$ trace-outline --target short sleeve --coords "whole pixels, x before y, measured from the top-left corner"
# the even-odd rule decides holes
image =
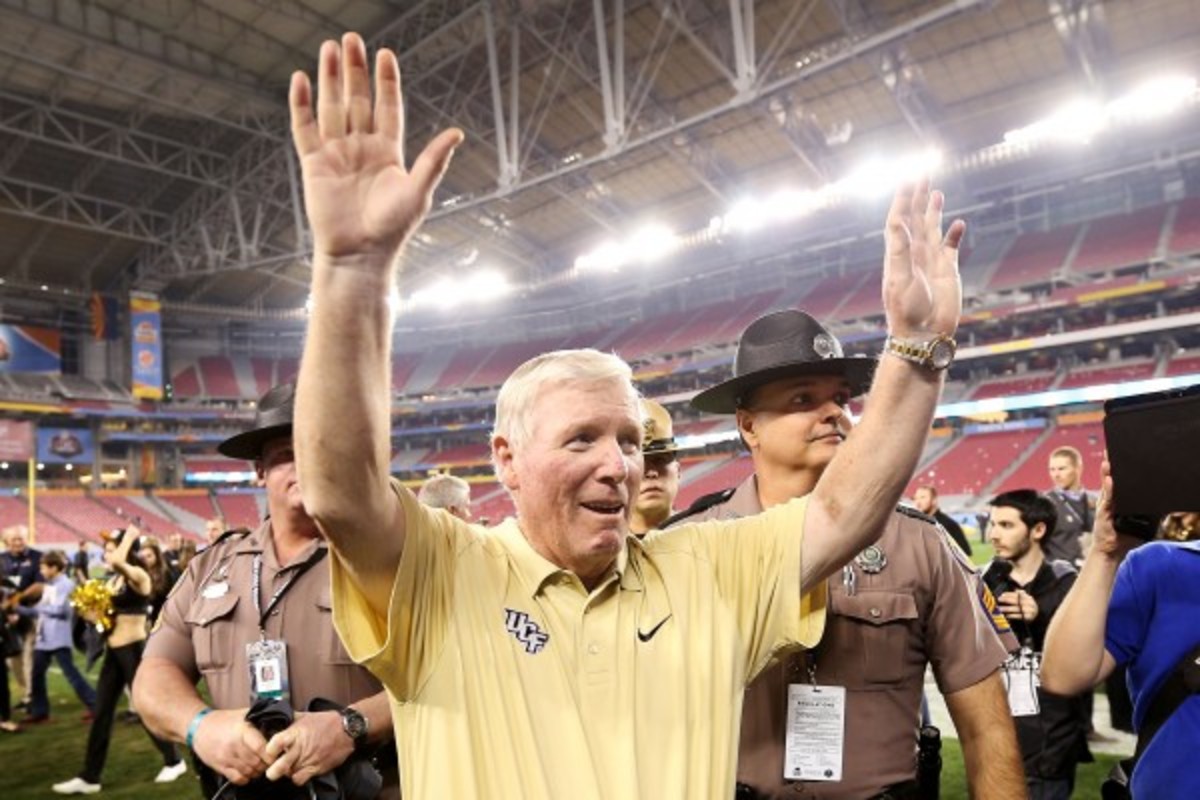
[[[1156,552],[1150,548],[1132,550],[1118,570],[1106,617],[1105,647],[1118,665],[1126,664],[1138,656],[1144,645],[1145,634],[1149,629],[1149,622],[1153,609],[1152,597],[1141,589],[1148,569],[1154,563],[1148,559]]]
[[[800,646],[810,648],[818,643],[824,630],[827,589],[823,581],[801,596],[801,553],[808,499],[803,497],[775,507],[763,513],[733,520],[712,521],[680,526],[693,529],[690,534],[702,556],[712,562],[718,592],[735,616],[735,623],[745,643],[745,668],[748,681],[764,668],[779,650]]]
[[[386,617],[376,614],[350,578],[350,573],[335,550],[331,563],[331,592],[334,624],[350,656],[371,671],[399,702],[413,699],[430,673],[443,643],[448,625],[456,570],[460,553],[475,536],[470,525],[442,510],[431,509],[418,502],[410,490],[393,480],[392,488],[401,503],[405,518],[405,543],[391,591]]]
[[[189,627],[185,621],[188,610],[194,601],[197,579],[197,571],[203,562],[196,558],[173,587],[162,607],[148,640],[143,654],[143,658],[163,658],[172,662],[194,681],[200,678]]]
[[[932,598],[926,637],[929,660],[941,693],[948,694],[973,686],[996,671],[1007,659],[1009,651],[1017,649],[1018,644],[1005,619],[994,607],[994,603],[978,572],[943,534],[934,529],[906,531],[903,535],[921,536],[930,563]],[[923,523],[915,523],[918,528],[928,528]]]

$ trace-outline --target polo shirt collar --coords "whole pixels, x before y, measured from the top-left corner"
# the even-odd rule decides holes
[[[548,580],[561,573],[570,572],[547,560],[533,548],[521,529],[516,519],[510,517],[493,529],[514,561],[531,597],[536,597]],[[622,588],[640,590],[642,583],[640,576],[634,574],[637,569],[628,569],[630,548],[643,546],[636,536],[628,533],[625,546],[619,553],[609,575],[601,584],[607,583],[615,575]]]

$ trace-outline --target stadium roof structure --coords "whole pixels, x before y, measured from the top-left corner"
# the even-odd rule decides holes
[[[571,274],[578,255],[647,221],[682,231],[700,230],[745,198],[787,186],[812,189],[839,179],[864,161],[935,147],[959,156],[989,148],[1010,131],[1052,113],[1073,96],[1113,97],[1162,72],[1200,75],[1200,19],[1191,0],[428,0],[0,0],[0,275],[4,317],[36,315],[46,297],[135,289],[158,292],[171,307],[263,318],[302,308],[307,296],[309,241],[286,119],[286,84],[293,69],[312,70],[319,42],[349,29],[397,50],[404,73],[410,153],[442,126],[458,125],[468,133],[426,224],[406,254],[406,285],[427,285],[440,275],[489,263],[523,284],[549,284]],[[992,188],[964,174],[957,189],[969,205]],[[1193,147],[1197,125],[1179,139]]]

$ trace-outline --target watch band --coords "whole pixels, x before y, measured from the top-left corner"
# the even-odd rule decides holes
[[[914,363],[934,371],[943,371],[952,363],[958,346],[953,338],[945,334],[934,334],[928,337],[916,339],[890,336],[885,340],[884,352]]]

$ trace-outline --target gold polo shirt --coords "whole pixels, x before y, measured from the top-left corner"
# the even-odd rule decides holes
[[[615,800],[728,799],[733,793],[743,689],[780,649],[815,645],[823,631],[825,586],[800,597],[800,555],[807,500],[797,499],[756,517],[683,526],[642,539],[630,536],[611,573],[590,594],[575,575],[548,562],[531,548],[514,519],[489,530],[422,506],[408,490],[394,484],[406,515],[406,539],[386,618],[373,613],[336,555],[331,564],[335,624],[350,654],[380,678],[392,699],[404,798],[512,798],[516,800]]]

